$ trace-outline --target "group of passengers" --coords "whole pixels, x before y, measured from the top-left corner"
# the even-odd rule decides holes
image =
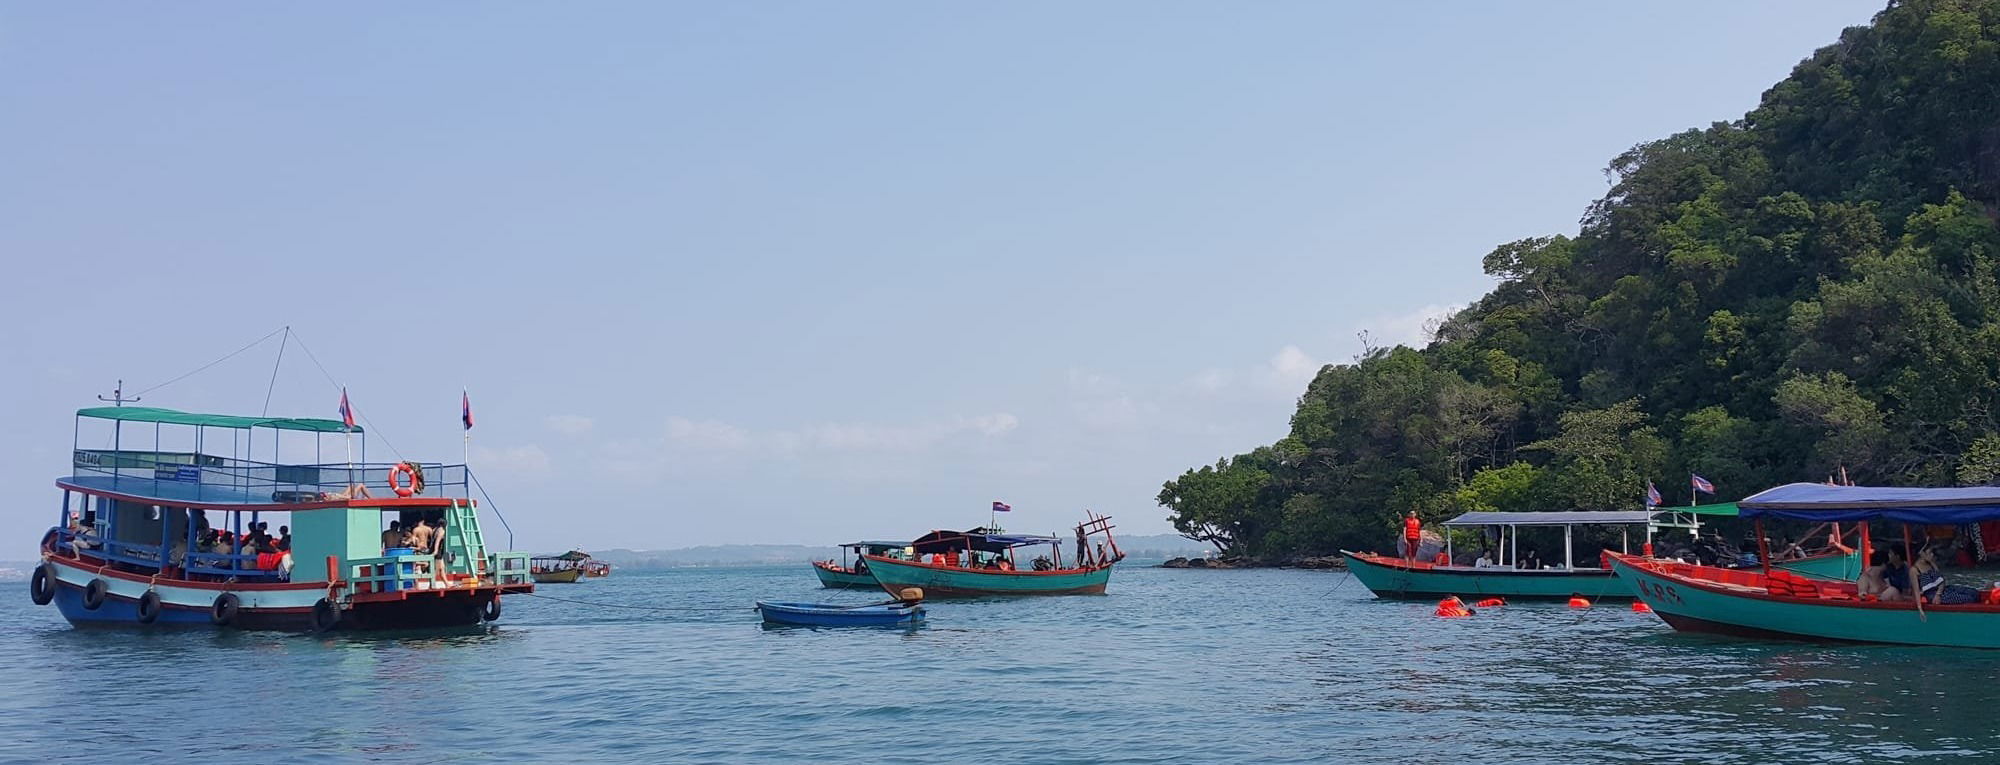
[[[1964,604],[1994,600],[1993,595],[1967,585],[1946,583],[1938,563],[1939,545],[1925,545],[1917,551],[1915,561],[1908,560],[1902,547],[1891,545],[1873,553],[1858,579],[1856,591],[1864,599],[1878,599],[1882,601],[1909,601],[1920,597],[1927,604]]]
[[[392,549],[407,549],[420,554],[438,554],[443,546],[445,522],[443,518],[428,519],[420,517],[409,522],[407,526],[400,520],[392,520],[387,528],[382,532],[381,543],[385,552]]]
[[[980,560],[979,553],[963,550],[951,550],[951,551],[932,553],[925,557],[925,561],[933,565],[989,570],[1010,571],[1016,570],[1013,563],[1005,553],[992,553]]]

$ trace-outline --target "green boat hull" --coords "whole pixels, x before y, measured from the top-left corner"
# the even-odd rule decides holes
[[[815,562],[813,568],[823,587],[837,589],[875,589],[879,587],[874,577],[866,573],[858,574],[835,570]]]
[[[1987,648],[2000,648],[2000,607],[1982,605],[1926,606],[1921,615],[1911,602],[1880,603],[1849,600],[1774,596],[1752,587],[1722,585],[1639,565],[1642,559],[1614,556],[1613,572],[1636,591],[1653,612],[1678,631],[1717,634],[1751,638],[1805,640]]]
[[[969,597],[1003,595],[1103,594],[1107,586],[1112,566],[1081,570],[1049,571],[1010,571],[959,568],[872,556],[867,556],[868,569],[879,586],[893,595],[908,587],[922,588],[926,597]]]
[[[1609,570],[1592,568],[1523,570],[1503,567],[1488,568],[1407,566],[1398,561],[1344,551],[1350,573],[1379,597],[1390,598],[1429,599],[1452,595],[1470,599],[1493,597],[1516,599],[1566,599],[1577,593],[1589,598],[1632,599],[1634,595],[1630,588],[1619,582]]]

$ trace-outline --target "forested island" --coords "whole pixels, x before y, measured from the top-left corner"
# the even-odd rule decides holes
[[[1742,118],[1644,143],[1610,160],[1610,191],[1586,210],[1576,231],[1501,244],[1482,259],[1499,286],[1438,326],[1426,348],[1368,348],[1354,363],[1323,367],[1300,398],[1285,439],[1175,477],[1157,495],[1177,530],[1230,556],[1267,561],[1386,546],[1406,510],[1431,523],[1468,510],[1637,509],[1649,480],[1685,499],[1690,472],[1712,479],[1728,500],[1774,485],[1846,473],[1858,483],[1935,486],[1990,483],[2000,476],[2000,55],[2000,0],[1899,1],[1804,61]]]

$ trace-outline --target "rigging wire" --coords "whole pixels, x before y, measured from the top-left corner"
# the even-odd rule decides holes
[[[342,390],[341,385],[318,359],[300,335],[295,330],[287,335],[293,337],[299,337],[301,348],[316,367],[327,380],[332,388],[337,391]],[[365,411],[355,410],[355,415],[365,424],[368,431],[375,433],[376,437],[383,442],[400,461],[404,460],[404,456],[386,436],[377,425],[368,418]]]
[[[275,389],[275,385],[282,362],[284,352],[290,336],[290,326],[284,326],[285,335],[281,340],[281,344],[274,364],[270,382],[267,388],[267,395],[260,416],[267,417],[270,402]]]
[[[738,611],[743,610],[743,606],[705,607],[671,607],[637,606],[632,605],[584,601],[562,598],[530,592],[508,594],[522,595],[561,602],[607,608],[618,608],[647,611],[715,612],[722,611]]]
[[[133,394],[135,398],[145,394],[165,387],[197,374],[253,348],[282,332],[287,331],[289,327],[284,327],[279,330],[274,330],[268,334],[232,352],[205,364],[193,370]]]
[[[468,465],[465,470],[468,479],[480,493],[487,506],[502,523],[509,536],[508,549],[515,549],[513,530],[493,502]]]

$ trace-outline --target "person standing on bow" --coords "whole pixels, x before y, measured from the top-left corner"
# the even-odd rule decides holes
[[[1421,524],[1414,510],[1408,512],[1404,522],[1404,532],[1405,546],[1404,557],[1408,560],[1414,562],[1418,554],[1422,539]]]

